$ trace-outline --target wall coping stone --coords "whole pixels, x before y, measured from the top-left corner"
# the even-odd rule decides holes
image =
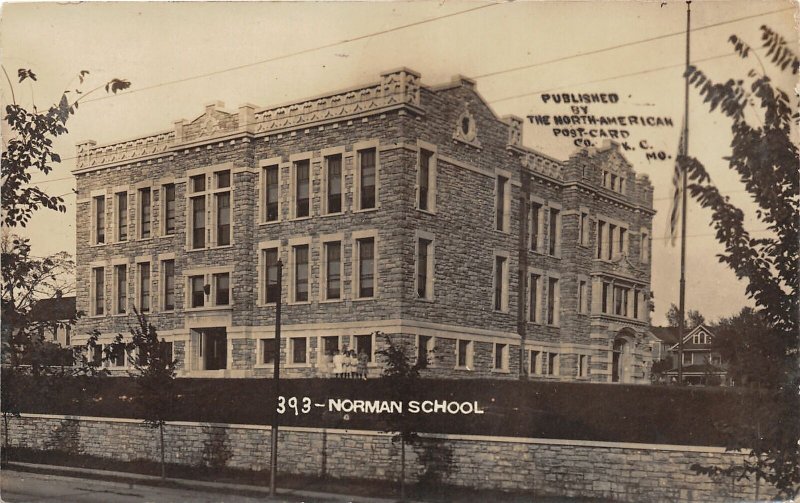
[[[727,451],[724,447],[663,444],[560,439],[550,439],[519,437],[491,436],[456,434],[426,433],[425,437],[462,441],[475,441],[501,443],[547,445],[560,445],[593,448],[605,448],[628,449],[648,451],[672,451],[685,452],[746,454],[746,451]],[[143,419],[47,414],[21,413],[20,417],[38,419],[72,420],[92,422],[125,423],[143,423]],[[278,430],[298,432],[325,432],[346,435],[358,435],[391,437],[394,433],[369,430],[358,430],[310,427],[282,426]],[[199,427],[213,427],[252,430],[270,431],[272,426],[266,425],[217,423],[184,421],[169,421],[165,424],[172,426]]]

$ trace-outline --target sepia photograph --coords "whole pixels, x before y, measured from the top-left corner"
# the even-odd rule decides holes
[[[421,1],[8,2],[0,6],[2,234],[0,498],[10,503],[251,502],[780,502],[800,497],[800,111],[797,2],[785,0]]]

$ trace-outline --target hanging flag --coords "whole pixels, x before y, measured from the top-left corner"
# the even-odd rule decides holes
[[[670,222],[669,220],[668,236],[670,244],[674,247],[677,237],[679,224],[680,208],[682,188],[682,171],[676,157],[675,165],[672,178],[673,192],[669,214]],[[681,129],[681,134],[678,147],[678,155],[683,155],[685,152],[685,117],[684,124]]]

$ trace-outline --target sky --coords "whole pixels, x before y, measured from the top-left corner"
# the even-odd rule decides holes
[[[11,79],[17,103],[42,109],[58,100],[65,89],[75,89],[79,70],[91,72],[82,90],[88,91],[116,77],[131,81],[131,90],[109,96],[101,89],[86,98],[67,125],[69,132],[54,143],[63,160],[49,175],[36,174],[33,181],[52,195],[65,195],[67,213],[39,211],[22,234],[30,238],[35,256],[75,250],[74,144],[91,139],[102,145],[170,129],[175,120],[196,118],[208,103],[221,100],[230,111],[247,102],[264,108],[377,81],[381,72],[403,66],[418,71],[425,85],[445,84],[458,74],[474,79],[481,94],[498,116],[515,115],[525,119],[523,144],[562,160],[575,151],[574,139],[554,135],[553,126],[529,123],[528,116],[571,114],[570,104],[554,103],[553,94],[600,93],[617,96],[616,103],[590,104],[588,114],[667,117],[672,126],[631,127],[626,156],[638,172],[648,174],[654,186],[654,204],[652,286],[655,296],[654,325],[663,324],[669,304],[678,302],[680,246],[672,247],[666,238],[673,166],[683,120],[686,5],[682,1],[528,2],[320,2],[30,3],[5,3],[0,14],[0,58]],[[744,78],[750,69],[760,69],[757,60],[736,58],[727,37],[735,33],[755,48],[760,45],[760,25],[767,24],[797,48],[795,6],[789,1],[692,1],[690,59],[713,79]],[[742,283],[715,256],[723,250],[714,237],[710,213],[689,201],[687,235],[687,309],[698,309],[709,321],[732,315],[749,303]],[[730,153],[730,122],[702,104],[696,91],[689,91],[689,152],[704,164],[721,191],[746,210],[748,227],[757,236],[765,235],[742,184],[732,174],[723,158]],[[790,93],[797,81],[764,61],[765,70],[778,86]],[[32,68],[39,81],[16,83],[17,68]],[[11,99],[8,81],[0,75],[0,98],[5,106]],[[648,158],[647,153],[664,155],[664,160]]]

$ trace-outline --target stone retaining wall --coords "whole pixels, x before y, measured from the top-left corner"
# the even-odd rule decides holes
[[[630,502],[653,501],[686,501],[721,502],[754,500],[755,484],[749,481],[737,482],[728,477],[716,480],[694,474],[689,467],[693,463],[726,465],[740,460],[742,455],[724,452],[721,448],[458,435],[425,435],[421,442],[407,449],[407,474],[414,480],[485,489],[530,492],[532,496],[594,497]],[[279,433],[279,468],[282,472],[332,477],[397,480],[399,475],[399,444],[392,443],[391,435],[379,432],[285,427]],[[26,414],[9,420],[8,436],[11,445],[43,450],[58,450],[124,460],[159,459],[157,431],[146,427],[138,420]],[[251,469],[268,469],[271,431],[268,426],[173,422],[165,428],[168,462],[195,465],[226,466]]]

